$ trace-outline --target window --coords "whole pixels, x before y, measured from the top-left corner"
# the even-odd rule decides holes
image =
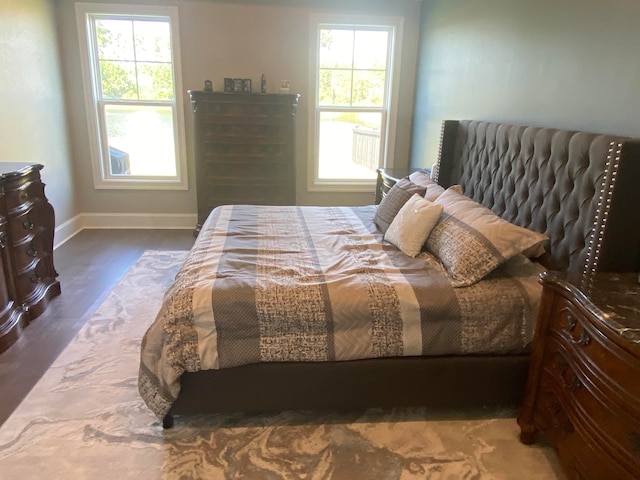
[[[399,61],[398,46],[402,23],[400,19],[373,20],[365,18],[325,18],[315,17],[312,21],[313,40],[312,71],[314,108],[310,109],[311,157],[313,163],[310,167],[309,190],[329,190],[349,186],[351,190],[369,190],[375,182],[377,167],[392,165],[397,97],[397,72]]]
[[[94,185],[98,188],[141,188],[186,189],[186,161],[179,61],[177,8],[148,7],[78,3],[76,8],[82,58],[94,175]]]

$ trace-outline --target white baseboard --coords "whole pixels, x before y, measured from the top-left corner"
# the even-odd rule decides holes
[[[60,225],[55,230],[54,243],[54,250],[84,229],[194,229],[198,218],[196,214],[130,214],[80,214]]]

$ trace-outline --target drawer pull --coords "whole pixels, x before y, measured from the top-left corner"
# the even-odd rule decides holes
[[[574,316],[569,314],[568,316],[567,314],[568,330],[571,331],[575,328],[576,324],[577,326],[577,321],[575,317]]]
[[[585,346],[589,344],[591,339],[589,335],[586,331],[583,331],[581,336],[579,340],[574,340],[574,343],[581,346]]]
[[[576,374],[574,374],[571,379],[567,386],[570,390],[575,391],[583,387],[583,384]]]
[[[42,277],[36,273],[30,277],[31,282],[35,284],[40,282],[42,279]]]
[[[27,220],[23,221],[23,227],[28,230],[33,230],[35,226],[33,222],[32,223],[29,219],[25,219]]]
[[[25,200],[29,198],[29,194],[27,192],[23,191],[22,193],[21,191],[20,198],[21,200]]]
[[[26,254],[31,257],[36,257],[38,253],[34,245],[29,245],[31,246],[27,249]]]

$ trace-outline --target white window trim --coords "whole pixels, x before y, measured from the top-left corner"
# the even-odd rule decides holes
[[[169,6],[163,7],[135,5],[87,3],[76,3],[76,19],[78,30],[85,105],[88,122],[88,129],[94,184],[95,189],[175,190],[188,190],[187,167],[186,140],[184,121],[184,109],[179,36],[178,8]],[[87,27],[87,14],[117,14],[133,16],[168,16],[171,28],[176,117],[175,121],[176,149],[176,177],[171,179],[164,177],[150,177],[116,178],[105,175],[100,152],[100,133],[98,123],[96,104],[96,94],[93,90],[93,85],[90,61],[89,43],[90,39]]]
[[[309,74],[310,84],[308,98],[311,99],[308,111],[308,140],[307,191],[314,192],[339,191],[344,192],[370,192],[375,185],[376,179],[366,180],[335,179],[329,180],[318,180],[318,163],[319,139],[317,133],[317,129],[319,113],[316,108],[318,95],[318,44],[319,40],[318,26],[324,24],[336,24],[360,26],[364,25],[393,27],[393,35],[390,54],[392,59],[388,88],[390,89],[389,107],[387,117],[387,135],[383,142],[384,146],[382,164],[386,168],[392,168],[394,164],[394,158],[397,124],[402,56],[403,22],[403,17],[359,15],[320,14],[312,13],[310,19],[309,58]],[[358,109],[355,107],[348,110]]]

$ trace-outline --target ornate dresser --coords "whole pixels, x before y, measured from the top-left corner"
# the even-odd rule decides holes
[[[18,337],[22,327],[42,313],[50,300],[61,292],[53,262],[53,244],[55,221],[53,208],[46,198],[40,172],[43,166],[38,164],[8,163],[0,163],[0,260],[1,266],[0,277],[0,352],[9,347]]]
[[[518,418],[523,443],[532,443],[537,432],[543,432],[556,449],[561,463],[569,479],[639,479],[640,475],[640,289],[637,273],[622,274],[604,273],[586,277],[547,273],[542,275],[543,295],[533,345],[528,381],[522,410]]]
[[[248,94],[198,91],[189,91],[193,111],[198,221],[196,228],[197,233],[213,208],[226,204],[295,205],[295,116],[299,94]]]

